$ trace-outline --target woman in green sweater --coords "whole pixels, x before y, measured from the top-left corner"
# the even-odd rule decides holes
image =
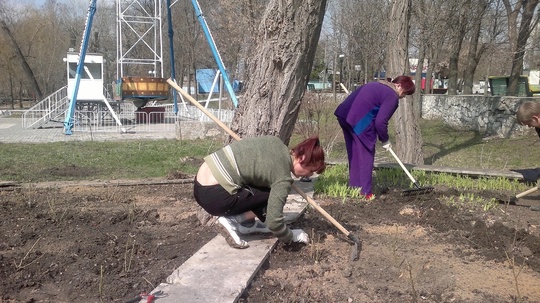
[[[309,243],[309,237],[302,229],[289,229],[285,223],[283,213],[283,209],[293,181],[291,174],[297,177],[309,177],[316,172],[321,174],[325,167],[324,153],[317,136],[307,139],[296,146],[291,150],[276,136],[263,136],[236,141],[204,158],[204,162],[197,173],[194,183],[194,197],[198,204],[210,214],[219,217],[216,225],[231,247],[238,248],[245,248],[249,247],[246,241],[242,240],[237,233],[243,234],[271,232],[284,243],[296,242]],[[257,222],[254,218],[258,218],[262,222]]]

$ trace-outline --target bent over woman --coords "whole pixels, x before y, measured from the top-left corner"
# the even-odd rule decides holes
[[[194,182],[194,196],[197,203],[211,215],[218,216],[217,225],[218,230],[225,238],[230,246],[236,248],[245,248],[249,247],[246,241],[242,240],[238,234],[262,233],[269,232],[284,242],[296,242],[309,243],[309,237],[302,229],[289,229],[285,223],[283,213],[283,209],[292,186],[293,180],[291,173],[296,177],[310,177],[314,172],[321,173],[325,168],[324,153],[317,136],[305,140],[290,150],[277,136],[265,136],[241,140],[232,143],[204,158],[204,162],[199,169]]]
[[[374,165],[375,149],[377,138],[382,142],[383,147],[387,150],[391,147],[388,132],[388,122],[398,107],[398,100],[408,95],[414,94],[415,84],[409,76],[399,76],[388,81],[370,82],[360,87],[350,94],[337,108],[334,113],[343,131],[349,163],[349,186],[359,188],[361,194],[368,200],[373,199],[372,188],[372,172]]]

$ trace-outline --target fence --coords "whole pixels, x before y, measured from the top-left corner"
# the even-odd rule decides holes
[[[119,125],[114,117],[107,107],[103,106],[96,106],[90,110],[82,109],[76,109],[74,116],[73,131],[82,132],[123,132],[127,131],[140,132],[175,132],[177,121],[185,121],[212,122],[209,118],[196,107],[187,105],[179,106],[178,113],[175,113],[173,104],[159,105],[146,107],[139,110],[134,106],[132,102],[123,102],[115,106],[115,113],[121,125]],[[23,128],[32,128],[40,118],[50,113],[50,109],[39,107],[27,110],[23,115]],[[208,109],[212,114],[225,123],[231,122],[234,115],[234,111],[221,109]],[[50,119],[42,122],[38,127],[52,127],[60,125],[64,123],[65,112],[54,119]]]

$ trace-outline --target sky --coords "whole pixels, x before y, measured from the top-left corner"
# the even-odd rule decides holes
[[[21,5],[21,6],[32,5],[36,7],[39,7],[43,5],[46,1],[47,0],[17,0],[15,1],[10,1],[12,2]],[[55,0],[58,2],[65,2],[69,0],[67,0]]]
[[[17,6],[22,8],[27,7],[30,5],[35,7],[38,8],[44,5],[48,0],[0,0],[0,2],[5,1],[10,4],[16,7],[18,7]],[[89,7],[90,3],[90,0],[53,0],[59,3],[74,3],[78,6],[85,10]],[[96,4],[99,6],[101,3],[106,2],[113,2],[117,0],[96,0]]]
[[[46,0],[20,0],[16,2],[18,2],[22,4],[32,4],[37,7],[41,6]]]
[[[41,6],[42,5],[47,1],[45,0],[16,0],[16,2],[23,4],[32,4],[37,7]],[[75,1],[83,3],[85,4],[89,4],[90,2],[90,0],[77,0]],[[61,3],[62,2],[66,3],[70,1],[70,0],[56,0],[56,1]],[[112,1],[110,0],[96,0],[98,3],[102,1]],[[71,2],[75,2],[72,0],[71,1]]]

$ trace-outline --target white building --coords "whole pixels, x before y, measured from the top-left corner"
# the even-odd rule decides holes
[[[104,60],[102,54],[92,54],[88,53],[85,55],[84,68],[82,72],[78,90],[77,100],[103,100],[104,84],[103,76],[104,74],[104,67],[103,69]],[[79,58],[79,54],[74,52],[68,52],[65,60],[67,64],[68,86],[68,96],[72,96],[75,86],[75,79]]]

